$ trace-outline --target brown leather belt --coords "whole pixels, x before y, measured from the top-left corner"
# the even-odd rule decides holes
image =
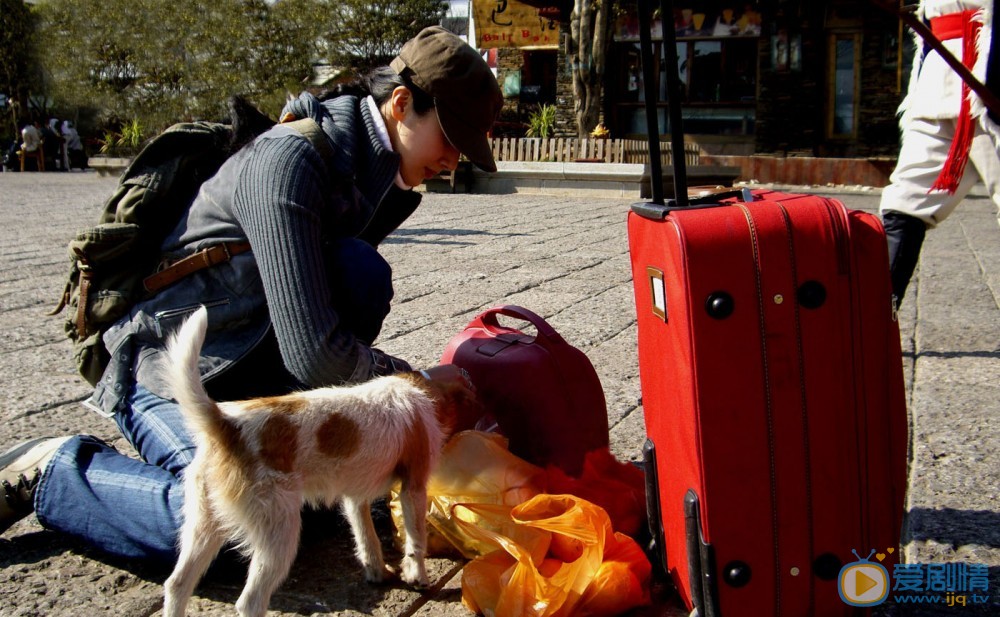
[[[144,279],[143,284],[147,292],[154,293],[200,270],[230,261],[233,256],[243,253],[252,249],[248,241],[224,243],[212,246],[197,252],[173,263]]]

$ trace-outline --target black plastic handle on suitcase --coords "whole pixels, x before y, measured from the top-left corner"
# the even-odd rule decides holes
[[[663,17],[662,40],[665,56],[666,88],[673,160],[674,206],[683,207],[688,206],[686,170],[680,102],[680,86],[675,29],[669,26],[670,21],[668,17],[674,14],[671,0],[660,0],[660,13]],[[651,194],[654,203],[664,204],[659,143],[659,129],[656,111],[657,94],[654,81],[651,34],[651,12],[655,8],[653,0],[640,0],[638,13],[639,21],[641,67],[643,73],[645,104],[649,145]]]
[[[749,188],[733,188],[727,190],[713,192],[707,195],[695,197],[688,196],[688,205],[680,206],[672,200],[664,204],[652,202],[640,202],[631,204],[631,210],[638,215],[651,220],[660,221],[664,219],[669,212],[679,210],[692,210],[706,208],[713,208],[724,204],[721,200],[735,198],[737,202],[751,202],[754,198]]]
[[[519,319],[531,323],[542,337],[553,343],[562,343],[563,339],[543,318],[526,308],[514,305],[505,305],[489,309],[478,315],[470,325],[478,323],[486,329],[496,333],[510,331],[500,325],[497,316],[502,315]]]
[[[655,88],[651,33],[651,12],[655,8],[654,0],[640,0],[638,15],[639,22],[641,67],[643,75],[650,169],[650,184],[652,203],[633,203],[632,210],[638,215],[654,220],[662,220],[671,210],[695,207],[703,208],[718,206],[721,200],[734,197],[741,201],[753,201],[749,189],[729,189],[692,197],[688,193],[683,130],[680,103],[680,83],[675,29],[668,27],[663,28],[664,67],[665,71],[673,166],[674,199],[666,203],[663,196],[663,180],[656,106],[658,94]],[[659,0],[660,15],[673,15],[673,5],[671,0]]]

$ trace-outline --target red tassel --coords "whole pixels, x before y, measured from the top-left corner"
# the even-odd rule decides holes
[[[956,122],[956,132],[949,150],[948,157],[938,177],[928,192],[942,190],[954,195],[964,174],[968,161],[971,144],[975,131],[970,109],[969,97],[970,87],[963,81],[960,112]],[[975,64],[977,56],[976,43],[977,37],[982,24],[970,18],[975,11],[965,11],[966,17],[963,28],[963,46],[962,63],[971,70]]]

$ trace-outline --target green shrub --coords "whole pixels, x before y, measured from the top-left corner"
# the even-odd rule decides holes
[[[527,137],[540,137],[544,139],[550,136],[554,127],[556,115],[556,108],[554,105],[542,104],[540,108],[529,117],[529,127],[526,132]]]
[[[100,141],[100,150],[101,154],[128,156],[136,155],[140,151],[144,136],[141,123],[135,118],[121,125],[120,133],[108,129],[104,131],[103,137]]]

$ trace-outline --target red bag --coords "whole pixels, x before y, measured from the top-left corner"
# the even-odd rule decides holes
[[[588,501],[603,508],[610,518],[615,530],[632,537],[637,537],[647,521],[645,485],[643,470],[630,463],[618,461],[608,448],[599,448],[587,453],[580,477],[572,477],[553,465],[546,468],[547,494],[570,494]]]
[[[510,305],[488,309],[474,318],[464,330],[449,342],[440,363],[453,363],[467,370],[485,407],[495,418],[501,433],[507,436],[511,453],[539,466],[554,465],[575,476],[582,472],[584,457],[589,450],[609,446],[609,431],[605,397],[599,379],[591,363],[583,353],[569,344],[542,318],[525,308]],[[498,314],[527,321],[537,329],[537,336],[532,337],[516,329],[499,325]],[[475,429],[477,418],[465,418],[455,430]]]

